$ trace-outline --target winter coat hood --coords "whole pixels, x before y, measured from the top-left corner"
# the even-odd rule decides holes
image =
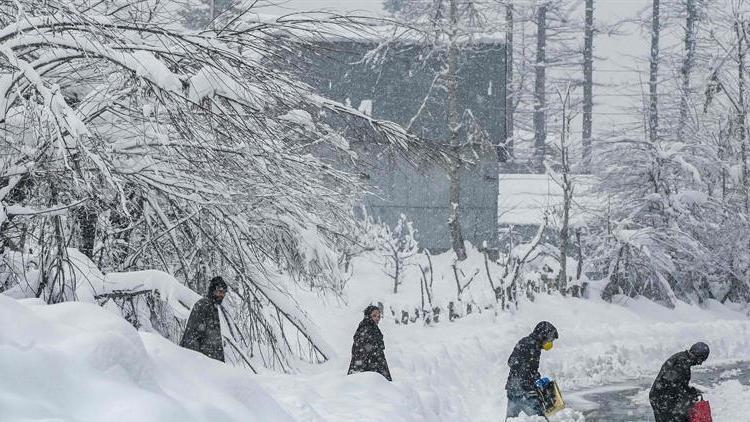
[[[550,322],[546,321],[542,321],[536,325],[532,333],[532,337],[536,339],[541,344],[542,344],[548,341],[553,341],[559,338],[557,329]]]
[[[222,304],[222,299],[217,298],[214,294],[216,290],[221,288],[226,291],[228,287],[226,283],[221,276],[217,276],[212,278],[209,284],[208,293],[207,291],[206,297],[211,302],[218,305]]]

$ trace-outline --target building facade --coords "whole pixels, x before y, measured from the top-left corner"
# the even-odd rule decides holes
[[[450,134],[447,111],[447,90],[438,74],[446,68],[445,53],[414,43],[390,44],[386,50],[371,54],[379,44],[366,42],[338,41],[322,44],[306,58],[313,69],[302,78],[327,97],[349,105],[376,118],[396,122],[436,148],[447,148]],[[491,248],[497,246],[498,188],[498,164],[497,145],[505,139],[505,49],[500,41],[469,44],[460,48],[458,74],[458,104],[461,115],[461,153],[465,163],[461,176],[460,220],[465,240],[477,246],[487,245]],[[392,227],[404,213],[417,230],[419,246],[437,253],[451,248],[448,218],[450,209],[448,168],[431,163],[411,163],[385,146],[370,142],[367,128],[348,125],[342,128],[351,148],[358,156],[357,170],[366,180],[370,191],[364,201],[369,214]]]

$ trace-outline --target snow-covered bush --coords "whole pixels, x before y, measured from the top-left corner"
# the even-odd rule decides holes
[[[427,250],[410,257],[400,274],[403,281],[398,289],[385,296],[373,296],[370,300],[381,305],[397,324],[425,323],[431,324],[458,319],[474,313],[482,313],[488,311],[495,313],[517,309],[521,301],[533,301],[540,295],[559,294],[557,279],[560,266],[554,253],[558,248],[541,242],[539,234],[532,242],[518,245],[507,255],[501,254],[499,259],[491,259],[488,252],[467,244],[467,260],[458,261],[451,250],[434,256]],[[373,285],[393,285],[392,273],[382,272],[383,259],[379,250],[375,249],[360,253],[353,261],[354,273],[372,273]],[[576,268],[577,261],[569,257],[569,268]]]
[[[735,248],[747,239],[745,219],[728,217],[734,208],[731,202],[722,198],[717,191],[711,192],[713,182],[700,176],[709,173],[713,166],[720,165],[714,150],[702,144],[690,145],[674,141],[655,144],[631,139],[620,139],[609,144],[603,157],[607,166],[601,178],[600,191],[610,196],[610,211],[603,217],[590,240],[595,249],[590,270],[604,281],[603,294],[606,299],[618,293],[633,296],[643,295],[671,306],[678,300],[701,302],[705,298],[741,300],[750,300],[750,289],[743,280],[743,267]]]

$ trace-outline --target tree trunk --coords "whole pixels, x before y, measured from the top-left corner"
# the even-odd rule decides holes
[[[560,269],[558,283],[558,289],[564,296],[567,292],[567,254],[569,242],[569,232],[570,210],[572,203],[573,185],[570,176],[570,148],[569,144],[570,136],[570,124],[573,117],[570,108],[570,89],[568,88],[562,102],[562,128],[560,140],[562,176],[561,185],[563,193],[563,213],[561,222],[559,252],[560,250]]]
[[[393,293],[396,294],[398,293],[399,280],[401,276],[400,272],[401,268],[400,262],[399,260],[398,253],[397,251],[394,255],[395,274],[394,275],[394,284]]]
[[[449,14],[450,26],[448,56],[447,86],[449,130],[450,134],[450,145],[454,156],[451,164],[449,177],[450,181],[449,199],[450,203],[449,218],[448,223],[450,231],[453,249],[459,260],[463,261],[467,257],[460,222],[460,180],[462,164],[459,132],[460,128],[460,116],[458,108],[458,87],[457,72],[458,68],[457,23],[457,0],[450,0]]]
[[[545,100],[546,56],[545,52],[546,46],[546,21],[547,3],[542,3],[537,10],[536,22],[537,24],[537,44],[535,70],[536,70],[534,96],[535,101],[533,122],[535,135],[535,142],[534,165],[537,171],[541,173],[544,171],[545,145],[546,143],[546,98]]]
[[[688,104],[690,93],[690,77],[692,70],[694,60],[696,45],[696,29],[697,15],[696,0],[687,0],[687,14],[685,32],[685,55],[681,69],[680,74],[682,81],[678,126],[677,131],[677,137],[678,141],[682,141],[688,113]]]
[[[658,104],[657,91],[658,79],[659,39],[660,29],[659,12],[660,0],[653,0],[652,18],[651,39],[650,62],[649,85],[649,107],[648,124],[649,142],[656,142],[658,135]]]
[[[581,240],[581,230],[576,228],[575,233],[577,256],[576,279],[579,283],[583,274],[583,265],[584,261],[583,252],[583,248]],[[573,297],[580,297],[584,294],[584,290],[585,284],[581,284],[581,286],[573,290]]]
[[[570,197],[570,193],[564,185],[563,197],[564,195],[563,214],[563,218],[562,227],[560,231],[560,264],[559,281],[558,286],[561,294],[565,295],[567,291],[567,283],[568,279],[567,272],[567,252],[569,241],[569,219]],[[567,186],[567,176],[563,176],[565,179],[565,183]]]
[[[582,118],[583,122],[582,132],[583,162],[583,170],[588,173],[591,169],[592,139],[592,120],[593,98],[593,39],[594,35],[593,16],[594,0],[586,0],[585,21],[584,48],[583,54],[584,58],[583,68],[584,74],[583,97],[583,114]]]
[[[511,0],[505,7],[506,41],[505,50],[506,54],[505,67],[505,80],[506,90],[505,113],[505,129],[506,137],[504,147],[500,150],[499,158],[501,162],[507,162],[511,160],[513,156],[514,115],[515,109],[513,83],[513,52],[514,8]]]
[[[98,215],[92,208],[93,199],[90,203],[85,205],[77,210],[75,214],[78,220],[80,231],[80,251],[90,259],[93,261],[94,259],[93,253],[96,242],[96,232],[98,219]]]
[[[746,130],[745,81],[744,72],[745,74],[745,45],[746,35],[743,22],[735,21],[734,25],[737,37],[738,79],[738,106],[737,129],[741,146],[742,174],[742,184],[741,188],[746,212],[750,212],[750,201],[748,193],[748,178]]]
[[[4,196],[0,197],[0,206],[6,206],[12,204],[20,204],[24,203],[27,197],[27,192],[30,192],[33,187],[34,183],[28,173],[20,177],[18,180],[14,181],[10,178],[6,179],[0,179],[1,186],[0,190],[5,190]],[[7,235],[10,228],[10,224],[14,218],[14,215],[6,215],[6,219],[0,220],[0,256],[4,253],[7,248],[23,251],[25,247],[26,223],[23,224],[22,233],[22,237],[15,246],[12,241]]]

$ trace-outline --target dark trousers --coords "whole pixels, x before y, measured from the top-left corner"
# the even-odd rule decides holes
[[[508,402],[506,415],[506,419],[509,418],[518,417],[522,411],[528,416],[544,416],[542,404],[537,395],[533,392],[521,393],[512,393],[508,392]]]
[[[660,400],[655,398],[650,400],[656,422],[689,422],[689,418],[688,413],[690,407],[683,403],[678,404],[665,400]]]

